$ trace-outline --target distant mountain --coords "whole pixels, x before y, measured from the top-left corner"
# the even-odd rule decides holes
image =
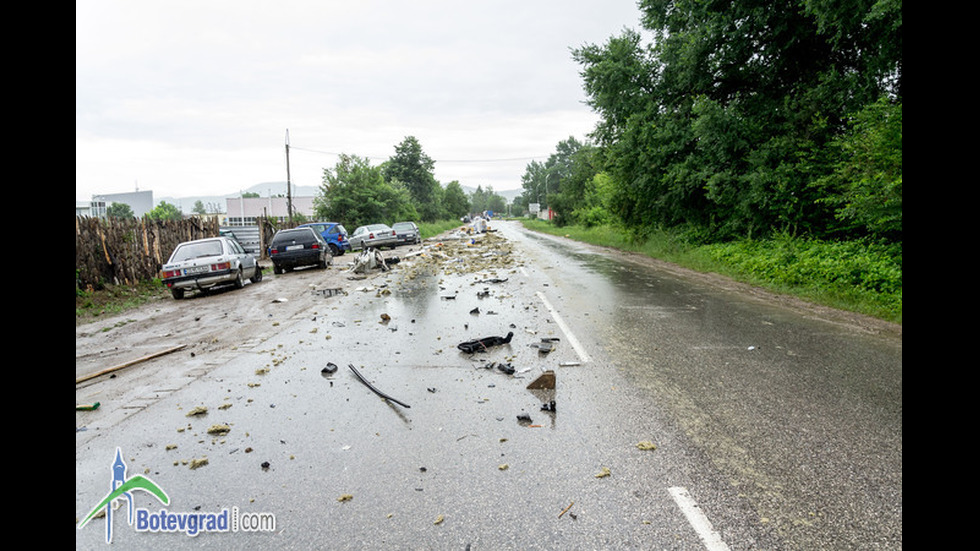
[[[165,197],[155,197],[154,201],[158,204],[162,201],[175,205],[184,213],[189,213],[199,200],[210,211],[209,205],[218,205],[222,213],[227,205],[226,199],[239,197],[243,193],[255,193],[262,197],[286,195],[286,181],[279,182],[267,182],[256,184],[251,187],[219,196],[213,196]],[[313,186],[294,186],[291,193],[295,197],[316,196],[319,187]]]
[[[155,197],[154,201],[158,204],[162,201],[175,205],[184,213],[189,213],[199,200],[208,211],[212,210],[210,206],[215,205],[223,213],[227,203],[225,199],[239,197],[241,193],[255,193],[262,197],[286,195],[286,182],[263,182],[242,190],[219,196],[194,196],[175,198],[177,197]],[[293,197],[305,197],[316,196],[319,192],[319,186],[293,186],[292,193]],[[514,190],[494,190],[494,193],[504,198],[508,204],[516,197],[520,196],[523,192],[522,188]],[[461,186],[464,192],[469,196],[476,191],[476,187]]]

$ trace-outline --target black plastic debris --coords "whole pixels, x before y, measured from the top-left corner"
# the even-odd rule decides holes
[[[548,403],[546,403],[541,406],[541,410],[543,411],[556,412],[556,403],[553,399]]]
[[[487,369],[491,369],[495,368],[504,373],[509,375],[513,375],[516,370],[510,363],[506,363],[490,362],[486,367]]]
[[[517,415],[517,421],[522,424],[529,424],[533,422],[529,414],[525,413],[524,413]]]
[[[542,338],[540,342],[531,344],[530,347],[538,349],[540,353],[546,354],[554,350],[559,339],[557,338]]]
[[[332,374],[336,372],[338,368],[339,367],[335,364],[330,362],[328,362],[325,367],[321,370],[321,373],[326,374]]]
[[[502,283],[507,281],[506,277],[505,279],[497,278],[491,278],[482,280],[476,282],[477,284],[492,283]]]
[[[510,343],[511,339],[513,336],[513,332],[508,332],[506,337],[493,336],[476,339],[460,343],[456,346],[462,351],[468,353],[474,353],[488,350],[490,347]]]

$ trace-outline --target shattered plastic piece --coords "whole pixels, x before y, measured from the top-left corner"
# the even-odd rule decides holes
[[[525,413],[524,413],[517,415],[517,419],[519,423],[532,423],[532,420],[529,414]]]
[[[602,468],[598,474],[594,475],[597,478],[603,478],[607,477],[611,475],[611,473],[610,469],[606,467],[602,467]]]
[[[468,353],[473,353],[486,350],[491,346],[495,346],[509,343],[514,333],[509,331],[506,337],[493,336],[464,342],[459,344],[458,347],[461,351]]]
[[[649,441],[641,441],[635,446],[641,450],[656,450],[656,445]]]
[[[512,367],[510,363],[505,364],[496,364],[497,369],[508,375],[513,375],[516,371],[514,367]]]
[[[328,362],[325,367],[321,370],[321,373],[331,374],[337,371],[338,367],[337,365],[331,362]]]
[[[553,399],[550,402],[542,405],[541,410],[544,411],[556,412],[556,403]]]
[[[95,402],[91,404],[82,404],[76,405],[76,411],[89,411],[97,409],[100,407],[100,402]]]
[[[556,382],[555,374],[553,370],[547,370],[540,376],[529,384],[526,388],[530,390],[541,389],[554,389]]]

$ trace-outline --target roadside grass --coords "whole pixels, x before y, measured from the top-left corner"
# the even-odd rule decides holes
[[[76,325],[92,322],[103,316],[119,314],[151,302],[169,298],[170,294],[158,278],[151,281],[140,282],[134,285],[106,285],[99,289],[76,289]]]
[[[589,227],[573,226],[558,227],[547,221],[526,219],[521,221],[528,229],[568,237],[575,240],[641,254],[704,273],[716,273],[746,283],[822,305],[871,316],[898,324],[902,324],[902,245],[885,246],[862,241],[832,242],[781,236],[764,240],[747,240],[718,244],[691,244],[678,235],[658,231],[642,238],[610,226]]]
[[[447,231],[463,226],[464,224],[457,220],[443,220],[445,221],[429,222],[425,222],[419,223],[420,234],[423,240],[440,234]]]

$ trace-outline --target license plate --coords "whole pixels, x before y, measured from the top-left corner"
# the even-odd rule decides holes
[[[295,250],[300,250],[304,248],[304,245],[300,244],[298,245],[291,245],[286,247],[287,252],[288,251]]]
[[[194,274],[203,273],[208,271],[211,269],[207,266],[199,266],[197,267],[193,267],[185,269],[185,274]]]

